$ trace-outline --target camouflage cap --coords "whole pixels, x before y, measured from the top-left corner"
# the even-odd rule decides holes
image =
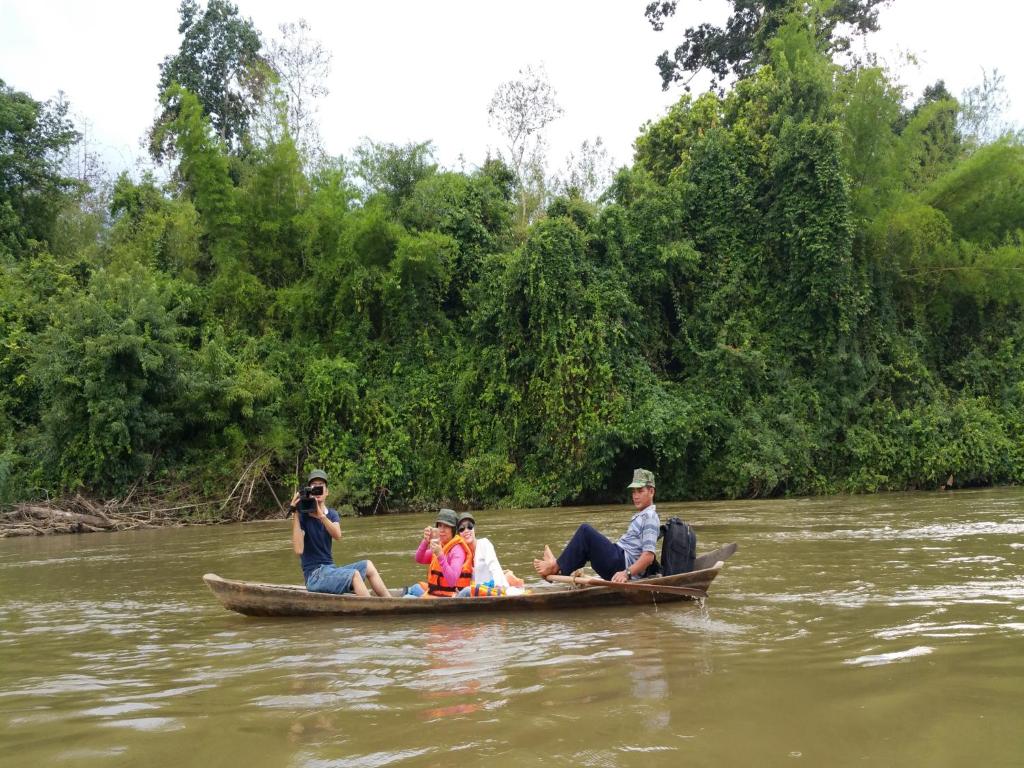
[[[456,529],[458,522],[458,518],[454,510],[447,508],[441,508],[438,513],[435,522],[450,526],[453,530]]]
[[[309,474],[307,480],[307,485],[317,479],[322,480],[326,485],[328,482],[328,476],[323,470],[319,469],[313,469]]]
[[[652,471],[644,469],[635,469],[634,471],[632,483],[626,487],[632,489],[647,487],[655,487],[655,477]]]

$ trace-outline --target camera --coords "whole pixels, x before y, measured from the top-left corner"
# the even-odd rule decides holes
[[[299,497],[298,508],[300,512],[309,515],[315,514],[317,507],[317,497],[322,496],[324,490],[323,486],[305,486],[299,489]]]

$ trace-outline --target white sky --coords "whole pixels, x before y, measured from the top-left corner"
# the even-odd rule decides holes
[[[329,93],[320,108],[321,133],[330,154],[348,153],[365,136],[379,142],[433,141],[441,164],[452,168],[461,154],[472,167],[502,141],[487,121],[487,105],[497,86],[527,65],[544,65],[566,114],[549,128],[549,162],[554,169],[583,140],[600,136],[618,164],[629,163],[640,124],[658,118],[682,91],[662,92],[654,58],[679,44],[683,28],[698,22],[724,20],[724,0],[680,0],[680,11],[662,33],[653,32],[643,14],[648,0],[394,0],[388,2],[235,0],[243,17],[251,17],[266,41],[278,35],[278,24],[306,18],[312,32],[333,54]],[[92,138],[112,172],[131,167],[145,154],[140,143],[155,114],[159,63],[179,47],[177,0],[0,0],[0,79],[42,101],[64,91],[75,115],[88,120]],[[918,66],[898,68],[913,94],[941,77],[954,95],[982,80],[982,68],[1001,71],[1012,104],[1008,119],[1024,125],[1024,59],[1019,50],[1021,12],[1017,4],[995,0],[896,0],[882,15],[882,30],[866,46],[894,65],[901,51],[917,54]],[[705,86],[708,78],[701,76],[693,84]]]

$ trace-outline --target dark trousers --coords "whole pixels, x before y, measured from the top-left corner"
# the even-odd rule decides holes
[[[589,524],[585,523],[578,528],[557,560],[560,573],[568,575],[590,562],[593,568],[602,578],[607,580],[626,567],[624,550],[608,539]]]

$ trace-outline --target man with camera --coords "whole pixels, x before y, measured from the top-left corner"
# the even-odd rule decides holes
[[[328,495],[327,476],[322,470],[313,470],[308,477],[306,485],[293,496],[290,507],[293,514],[292,535],[293,550],[299,557],[308,591],[341,594],[352,592],[359,596],[370,596],[367,582],[375,595],[383,597],[391,596],[372,561],[364,560],[341,566],[334,565],[332,550],[333,540],[341,538],[340,518],[335,510],[325,506]]]

